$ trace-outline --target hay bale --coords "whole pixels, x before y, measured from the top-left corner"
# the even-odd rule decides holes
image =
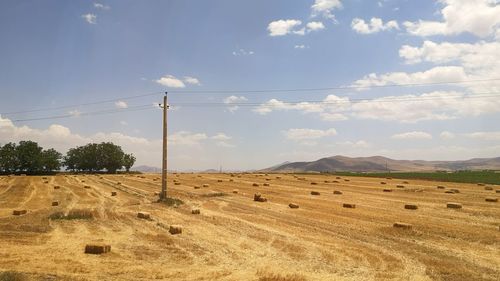
[[[174,185],[181,185],[181,183],[179,182],[175,182]]]
[[[414,204],[405,204],[404,207],[406,209],[413,210],[417,210],[418,208],[418,206]]]
[[[324,183],[330,183],[332,182],[328,180],[324,180]]]
[[[485,186],[485,184],[483,183],[477,183],[478,186]]]
[[[45,184],[48,184],[50,182],[48,181],[44,181]]]
[[[493,190],[493,187],[489,186],[485,186],[484,189],[485,190]]]
[[[56,189],[60,189],[60,186],[57,185],[52,188]]]
[[[117,192],[116,191],[112,191],[111,194],[111,196],[116,196],[117,194]]]
[[[412,229],[412,225],[407,223],[397,222],[396,221],[393,225],[394,228],[410,229]]]
[[[387,183],[385,182],[380,182],[380,184],[385,185]]]
[[[499,193],[500,193],[500,189],[498,189],[494,192]]]
[[[290,203],[289,205],[289,209],[290,208],[294,209],[299,208],[299,205],[295,203]]]
[[[405,186],[403,185],[398,185],[395,187],[400,188],[405,188]]]
[[[260,195],[262,194],[257,193],[255,194],[254,195],[254,201],[259,202],[265,202],[268,200]]]
[[[230,182],[234,182],[234,179],[229,179]]]
[[[263,186],[265,186],[269,187],[271,185],[268,183],[264,183]]]
[[[85,183],[85,180],[81,180],[81,183]]]
[[[488,197],[484,199],[486,200],[484,201],[489,202],[498,202],[498,198]]]
[[[276,179],[281,179],[282,177],[281,176],[277,176]]]
[[[269,178],[264,179],[267,181],[271,181],[271,179]]]
[[[336,177],[336,179],[341,179],[341,177]]]
[[[173,235],[180,234],[182,233],[182,226],[176,225],[171,225],[169,228],[169,233]]]
[[[119,185],[121,185],[121,182],[117,182],[116,184]]]
[[[192,209],[191,213],[194,214],[200,214],[200,209]]]
[[[439,185],[438,184],[437,189],[445,189],[445,186]]]
[[[331,182],[333,183],[339,183],[339,181],[335,180],[333,181]]]
[[[383,189],[383,192],[391,192],[394,190],[390,189]]]
[[[224,182],[222,181],[224,180],[220,179],[216,182]]]
[[[52,204],[52,206],[58,206],[59,204],[59,202],[57,201],[53,201]]]
[[[43,180],[47,180],[47,177],[42,177]]]
[[[407,181],[403,181],[403,184],[409,184],[409,182]]]
[[[462,205],[460,203],[448,202],[447,204],[447,208],[460,209],[462,208]]]
[[[176,179],[173,180],[174,184],[175,183],[179,181]]]
[[[150,213],[146,212],[138,212],[137,217],[141,219],[145,219],[150,220],[151,218],[151,217]]]
[[[445,193],[450,194],[454,194],[456,193],[451,190],[447,190],[446,192],[445,190]]]
[[[231,192],[234,194],[238,194],[239,190],[238,192],[238,189],[235,189]]]
[[[336,190],[332,192],[334,193],[333,194],[337,195],[341,195],[344,193],[341,191]]]
[[[203,184],[202,186],[206,188],[207,187],[209,187],[209,184]]]
[[[84,188],[86,189],[90,189],[91,187],[87,185],[85,185]]]
[[[345,182],[349,182],[351,180],[349,179],[344,179]]]
[[[343,208],[354,208],[357,206],[355,204],[347,203],[343,203]]]
[[[459,193],[461,192],[457,189],[450,189],[450,191],[452,191],[454,193]]]
[[[27,213],[27,210],[23,209],[24,210],[15,210],[13,211],[13,215],[14,215],[18,216],[23,215]]]
[[[252,186],[257,187],[260,185],[257,183],[253,183]]]
[[[200,189],[202,187],[200,186],[194,186],[194,189]]]
[[[311,191],[310,194],[313,195],[317,196],[320,195],[320,192],[316,191]]]
[[[110,245],[98,244],[87,244],[85,247],[85,254],[102,254],[107,253],[111,251],[111,247]]]
[[[319,183],[315,182],[312,182],[309,184],[313,185],[317,185]]]

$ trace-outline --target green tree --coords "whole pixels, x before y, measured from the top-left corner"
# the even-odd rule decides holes
[[[19,163],[17,156],[16,148],[16,144],[11,142],[4,145],[4,146],[0,148],[0,171],[4,172],[5,173],[14,173],[17,169],[18,171]]]
[[[121,147],[110,142],[104,142],[98,145],[98,168],[106,169],[108,173],[114,173],[123,167],[123,161],[124,153],[121,148]]]
[[[54,149],[43,150],[41,155],[42,161],[42,165],[45,172],[49,172],[53,171],[60,170],[62,154],[58,152]]]
[[[132,155],[134,154],[124,154],[122,163],[128,173],[130,169],[134,164],[136,160],[136,158]]]
[[[20,141],[16,148],[16,152],[19,163],[19,170],[30,174],[41,171],[43,170],[42,161],[42,148],[36,142],[30,141]]]

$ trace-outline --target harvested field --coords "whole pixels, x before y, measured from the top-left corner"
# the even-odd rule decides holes
[[[168,195],[185,203],[172,205],[156,203],[161,184],[156,174],[137,176],[120,175],[86,176],[51,176],[49,189],[40,176],[0,177],[0,275],[6,272],[26,278],[21,280],[400,280],[497,280],[500,275],[500,203],[484,201],[486,197],[496,199],[495,192],[475,184],[446,182],[448,189],[460,189],[460,193],[446,194],[435,186],[445,183],[414,179],[406,188],[393,189],[391,193],[381,192],[380,182],[386,178],[351,177],[350,181],[333,184],[319,184],[313,187],[322,196],[311,196],[311,182],[333,181],[336,177],[324,175],[307,175],[307,181],[295,179],[292,174],[273,175],[272,186],[264,187],[265,177],[257,177],[253,174],[232,174],[239,179],[231,183],[231,174],[178,174],[176,178],[183,185],[174,185],[171,174],[168,180]],[[410,203],[418,207],[418,211],[410,211],[402,207]],[[261,194],[268,202],[254,201],[254,194]],[[462,205],[461,209],[448,209],[448,203]],[[28,210],[24,215],[13,215],[14,210]],[[102,254],[85,254],[86,245],[94,247],[88,251]],[[85,189],[81,183],[83,179],[93,188]],[[343,208],[343,204],[353,204],[356,208]],[[118,189],[119,196],[108,196]],[[342,189],[342,197],[333,193]],[[224,194],[224,196],[205,196],[208,194]],[[61,187],[54,191],[52,185]]]

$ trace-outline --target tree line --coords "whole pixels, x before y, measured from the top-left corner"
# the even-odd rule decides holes
[[[52,173],[64,169],[76,172],[96,172],[105,171],[109,173],[115,173],[123,168],[128,172],[135,162],[136,158],[131,154],[124,153],[121,147],[110,142],[92,143],[82,146],[71,148],[64,156],[59,152],[54,149],[44,149],[33,141],[20,141],[18,144],[10,142],[0,147],[0,173],[7,174],[17,173],[34,174],[39,174]]]

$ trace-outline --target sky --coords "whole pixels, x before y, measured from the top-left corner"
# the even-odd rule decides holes
[[[242,1],[224,0],[202,1],[189,0],[111,1],[4,0],[0,2],[0,143],[34,140],[45,148],[55,148],[64,154],[69,148],[92,142],[112,141],[137,157],[136,165],[161,166],[162,110],[157,106],[168,91],[169,168],[177,170],[202,170],[206,169],[241,170],[264,168],[287,161],[309,161],[336,155],[357,157],[379,155],[398,159],[431,160],[461,160],[478,157],[500,157],[500,2],[496,0],[383,0],[379,1],[343,0],[262,0]]]

